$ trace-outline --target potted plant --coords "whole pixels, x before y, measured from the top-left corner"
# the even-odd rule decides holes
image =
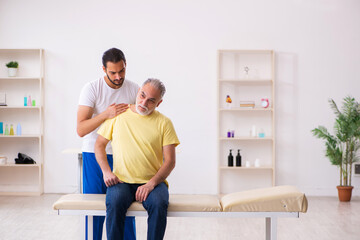
[[[8,69],[8,76],[11,77],[15,77],[17,73],[18,66],[18,62],[16,61],[12,61],[8,63],[7,62],[6,66]]]
[[[312,130],[313,135],[318,138],[325,140],[326,151],[325,155],[329,158],[331,164],[338,166],[340,170],[340,179],[339,186],[337,186],[339,199],[341,201],[350,201],[353,187],[351,183],[353,163],[359,160],[358,151],[360,148],[359,137],[360,139],[360,107],[358,102],[356,102],[354,98],[348,96],[343,99],[343,104],[340,111],[333,99],[328,100],[335,114],[334,135],[330,134],[324,126],[320,126]]]

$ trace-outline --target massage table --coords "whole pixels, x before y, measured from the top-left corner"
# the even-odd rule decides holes
[[[289,217],[298,218],[300,212],[304,213],[307,211],[308,203],[305,194],[298,191],[296,187],[290,186],[276,186],[276,187],[257,189],[227,194],[221,197],[210,195],[169,195],[168,217],[220,217],[224,218],[257,217],[265,218],[265,240],[276,240],[277,236],[277,218],[282,217]],[[93,232],[92,225],[93,216],[106,216],[105,194],[68,194],[63,196],[53,204],[53,209],[58,211],[58,215],[77,215],[88,216],[88,237],[92,240]],[[127,216],[139,216],[146,217],[147,213],[140,202],[134,202],[128,209]]]

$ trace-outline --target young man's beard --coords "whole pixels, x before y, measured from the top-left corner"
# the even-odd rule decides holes
[[[120,78],[121,79],[116,79],[113,81],[114,80],[110,80],[112,79],[107,75],[109,74],[106,74],[110,82],[116,86],[120,86],[121,87],[124,81],[124,79]],[[114,81],[120,81],[120,83],[115,83]]]

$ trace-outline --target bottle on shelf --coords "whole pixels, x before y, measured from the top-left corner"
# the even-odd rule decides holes
[[[27,106],[28,101],[27,100],[27,96],[25,94],[24,99],[24,106]]]
[[[241,158],[240,151],[242,149],[238,149],[238,152],[236,158],[236,165],[237,167],[241,167],[241,162],[242,156]]]
[[[11,124],[10,127],[10,131],[9,135],[14,135],[14,131],[13,124]]]
[[[226,95],[226,107],[227,109],[231,109],[231,106],[232,100],[230,96],[231,95]]]
[[[5,130],[4,135],[9,135],[9,131],[8,124],[5,125]]]
[[[20,123],[18,123],[17,126],[16,134],[18,135],[22,135],[22,129]]]
[[[32,106],[31,96],[29,94],[27,101],[28,99],[27,106]]]
[[[257,137],[257,132],[256,127],[254,124],[251,129],[251,137]]]
[[[265,133],[263,129],[261,127],[258,134],[259,139],[260,138],[264,138],[265,137]]]
[[[256,158],[255,161],[254,166],[256,167],[260,167],[260,159]]]
[[[231,131],[229,129],[227,132],[227,138],[231,138]]]
[[[230,152],[228,158],[228,166],[231,167],[233,166],[234,161],[233,160],[232,149],[230,149]]]

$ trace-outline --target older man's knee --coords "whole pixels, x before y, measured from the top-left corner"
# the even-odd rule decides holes
[[[121,186],[115,185],[108,188],[106,198],[106,206],[108,210],[118,210],[126,212],[131,202],[130,198],[131,198],[127,192],[121,190]]]
[[[153,195],[151,201],[147,201],[145,205],[144,203],[144,206],[148,211],[153,212],[153,211],[160,212],[167,212],[168,206],[168,199],[166,199],[159,197],[155,197]]]

